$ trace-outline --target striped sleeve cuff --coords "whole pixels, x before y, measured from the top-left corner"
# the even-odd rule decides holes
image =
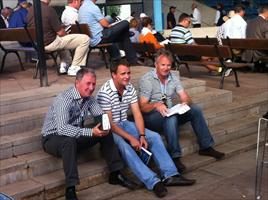
[[[93,137],[93,133],[91,128],[83,128],[82,135],[82,136],[89,137]]]

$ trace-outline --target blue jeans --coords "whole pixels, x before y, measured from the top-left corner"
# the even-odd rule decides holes
[[[140,181],[144,183],[146,187],[150,190],[152,190],[154,185],[158,182],[161,181],[157,174],[152,171],[147,165],[143,163],[136,152],[126,140],[117,134],[113,133],[114,138],[114,142],[117,144],[122,157],[125,161],[134,174],[138,177]],[[152,153],[152,157],[155,163],[160,170],[161,178],[165,179],[172,176],[179,174],[174,163],[173,162],[165,148],[165,147],[159,134],[151,131],[145,128],[145,133],[147,138],[148,148]],[[127,121],[120,121],[117,125],[136,138],[139,139],[139,134],[134,123],[126,120]]]
[[[155,110],[147,114],[143,114],[146,128],[148,128],[154,131],[160,132],[164,134],[166,138],[168,145],[168,150],[172,158],[176,158],[181,157],[181,148],[179,144],[179,126],[189,121],[190,121],[194,131],[197,137],[197,139],[200,149],[205,149],[212,146],[215,143],[208,128],[202,112],[198,106],[194,105],[190,105],[190,110],[184,114],[180,115],[176,114],[169,117],[163,117],[159,112]]]

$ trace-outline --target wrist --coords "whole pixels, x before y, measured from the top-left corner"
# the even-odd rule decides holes
[[[140,138],[144,137],[146,140],[146,135],[144,134],[140,134],[139,137]]]

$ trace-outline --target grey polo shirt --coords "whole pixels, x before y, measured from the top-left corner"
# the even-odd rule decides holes
[[[172,100],[176,97],[178,92],[184,90],[184,89],[178,76],[175,74],[171,72],[170,73],[168,77],[168,81],[165,87],[160,81],[156,73],[155,69],[151,71],[146,73],[140,80],[139,85],[139,96],[145,98],[149,100],[149,102],[161,102],[162,96],[164,94],[166,94],[167,98],[167,104],[169,108],[172,107]]]

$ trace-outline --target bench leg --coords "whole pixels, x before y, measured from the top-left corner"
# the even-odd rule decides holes
[[[106,57],[105,53],[105,49],[104,48],[100,48],[100,49],[102,56],[103,59],[105,63],[106,69],[108,69],[109,68]]]
[[[33,79],[36,79],[38,75],[39,69],[39,58],[36,63],[36,68],[35,73],[33,77]]]
[[[92,49],[93,48],[89,47],[89,52],[88,50],[87,56],[86,67],[88,67],[88,65],[90,54]]]
[[[25,70],[22,63],[21,59],[18,53],[19,52],[14,51],[16,52],[12,52],[16,54],[19,60],[21,68],[21,70],[25,71]]]
[[[221,76],[220,82],[219,89],[223,89],[223,87],[225,75],[226,68],[224,68],[222,73]]]
[[[237,73],[236,70],[233,69],[234,75],[235,75],[236,87],[240,87],[240,86]]]
[[[5,61],[7,54],[6,52],[2,60],[1,69],[1,74],[3,72],[3,68],[4,68]]]

